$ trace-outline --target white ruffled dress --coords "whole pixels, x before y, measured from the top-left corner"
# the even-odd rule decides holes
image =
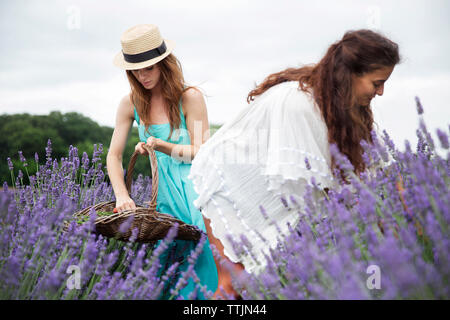
[[[298,82],[290,81],[273,86],[249,104],[233,119],[225,124],[208,140],[201,147],[193,160],[189,177],[193,182],[194,188],[199,197],[193,202],[206,218],[210,219],[213,235],[220,240],[224,247],[224,253],[232,262],[242,262],[247,272],[259,273],[265,266],[264,253],[269,254],[269,247],[276,248],[279,234],[276,227],[271,221],[275,221],[283,233],[288,233],[287,222],[294,226],[300,217],[296,210],[289,209],[290,194],[301,205],[305,187],[312,177],[324,187],[332,187],[335,183],[330,168],[331,163],[326,125],[311,95],[298,89]],[[240,234],[244,234],[248,241],[245,252],[236,252],[226,235],[232,236],[233,240],[242,243]],[[259,206],[265,207],[268,219],[261,213]],[[287,208],[280,199],[284,196],[289,205]],[[311,168],[307,170],[306,157]]]

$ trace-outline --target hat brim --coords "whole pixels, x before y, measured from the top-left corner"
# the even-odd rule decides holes
[[[159,62],[165,58],[172,52],[175,45],[171,40],[165,39],[164,40],[165,44],[166,42],[166,52],[162,55],[158,57],[152,59],[137,63],[132,63],[125,61],[123,55],[122,51],[117,54],[116,55],[113,61],[113,64],[118,67],[124,70],[135,70],[147,67],[155,64]]]

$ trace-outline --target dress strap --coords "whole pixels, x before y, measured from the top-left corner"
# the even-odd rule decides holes
[[[136,108],[134,105],[134,114],[135,120],[139,126],[140,123],[138,114],[136,110]]]
[[[182,122],[185,123],[185,119],[182,107],[182,101],[181,97],[179,103],[180,117]]]

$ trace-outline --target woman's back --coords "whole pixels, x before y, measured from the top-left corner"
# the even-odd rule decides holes
[[[276,245],[277,232],[276,227],[271,224],[272,219],[278,223],[283,232],[287,232],[286,223],[296,224],[299,216],[290,211],[282,202],[280,196],[284,195],[288,199],[291,194],[297,195],[297,201],[301,203],[301,196],[311,177],[315,177],[316,181],[327,188],[334,183],[330,170],[330,160],[326,127],[312,97],[308,94],[298,89],[298,82],[289,81],[274,86],[259,96],[233,119],[222,126],[200,149],[192,163],[190,176],[199,195],[193,204],[202,209],[203,215],[210,218],[214,235],[224,243],[225,253],[233,262],[242,261],[247,271],[259,271],[263,265],[263,252],[268,252],[268,243],[272,246]],[[233,253],[231,243],[225,239],[227,233],[231,234],[239,241],[240,234],[244,234],[253,245],[252,253],[243,258]],[[266,210],[270,220],[265,220],[259,208],[261,204]],[[304,157],[308,158],[311,169],[307,168]],[[266,244],[257,233],[265,235]]]

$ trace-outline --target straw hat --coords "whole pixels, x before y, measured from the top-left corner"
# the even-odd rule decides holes
[[[150,24],[139,24],[128,29],[122,34],[121,39],[122,51],[115,56],[113,63],[120,68],[126,70],[134,70],[144,68],[153,65],[167,57],[172,51],[175,45],[172,41],[162,38],[157,26]]]

